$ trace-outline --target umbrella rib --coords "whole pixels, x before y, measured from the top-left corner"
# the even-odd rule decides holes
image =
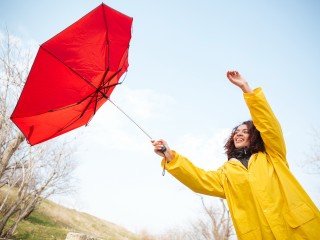
[[[97,110],[97,103],[103,98],[105,98],[111,102],[112,102],[113,105],[115,105],[110,99],[108,95],[106,95],[107,90],[105,89],[108,89],[114,86],[119,85],[122,83],[122,82],[105,86],[104,87],[105,83],[104,80],[109,70],[107,69],[104,74],[101,82],[99,87],[97,88],[93,96],[91,96],[91,99],[82,113],[78,119],[79,119],[83,116],[85,112],[88,108],[92,102],[95,102],[94,106],[94,110],[93,115],[90,119],[86,125],[87,126],[91,120],[94,115],[96,114]],[[108,85],[111,81],[111,80],[123,69],[120,69],[112,75],[106,82]],[[99,93],[103,96],[101,97],[99,97],[98,93]],[[141,128],[140,125],[139,128]],[[136,122],[135,124],[137,125]],[[88,97],[90,97],[89,95]]]
[[[104,92],[100,91],[100,87],[102,86],[102,82],[104,86],[104,81],[102,80],[99,87],[97,87],[94,85],[88,80],[82,76],[73,69],[67,65],[57,57],[53,54],[47,49],[41,45],[40,47],[42,48],[52,56],[55,58],[68,68],[77,75],[91,86],[96,90],[98,90],[105,98],[109,98],[108,97]],[[122,67],[112,75],[106,82],[109,83],[120,71],[121,73],[122,68]],[[122,83],[117,83],[115,84],[106,86],[109,87],[115,86]],[[107,69],[104,74],[103,80],[109,70]]]
[[[94,110],[93,115],[95,115],[97,110],[97,104],[99,100],[100,102],[100,98],[98,101],[98,94],[96,94],[96,97],[94,98],[96,98],[94,106]],[[89,121],[88,123],[85,125],[88,125]],[[92,99],[93,99],[93,98],[92,97]]]
[[[97,105],[98,101],[99,101],[106,96],[108,95],[104,94],[103,95],[103,97],[99,97],[98,93],[102,93],[104,92],[101,92],[100,88],[97,88],[95,92],[91,94],[87,97],[88,99],[91,95],[91,99],[90,100],[82,112],[79,116],[79,117],[75,119],[70,123],[60,130],[58,131],[61,131],[66,128],[68,127],[81,118],[89,107],[93,102],[95,103],[94,107],[94,111],[92,116],[88,122],[86,123],[86,127],[87,126],[95,114],[97,110]],[[113,84],[116,85],[118,84]],[[83,99],[82,101],[84,101]]]
[[[85,112],[93,101],[95,102],[94,113],[93,115],[95,115],[97,107],[97,104],[102,98],[97,97],[99,92],[102,96],[102,97],[107,99],[114,105],[122,112],[133,122],[150,138],[151,138],[147,133],[122,110],[111,101],[108,95],[106,95],[106,89],[110,88],[114,86],[122,84],[122,82],[124,81],[113,84],[105,86],[103,85],[105,84],[104,79],[107,74],[109,70],[107,69],[104,74],[103,79],[100,84],[98,88],[85,78],[79,74],[53,54],[47,49],[41,45],[40,47],[48,53],[59,61],[77,75],[95,89],[95,92],[94,92],[82,99],[78,102],[74,104],[62,108],[56,109],[52,109],[47,112],[51,112],[58,111],[73,107],[80,104],[86,100],[86,99],[91,98],[89,102],[86,106],[85,108],[80,115],[62,128],[57,131],[60,132],[69,127],[83,116]],[[111,76],[111,77],[105,82],[109,84],[114,77],[123,69],[121,68]],[[97,100],[92,100],[95,98]],[[89,121],[88,123],[85,125],[88,125]]]
[[[81,115],[73,120],[68,124],[59,130],[57,131],[59,132],[68,127],[78,120],[83,116],[85,112],[93,101],[92,100],[96,97],[94,109],[94,113],[92,117],[95,115],[97,107],[97,103],[102,99],[100,97],[98,100],[98,92],[105,98],[109,100],[111,102],[111,101],[108,95],[106,95],[106,90],[104,90],[122,83],[122,82],[104,86],[105,84],[109,84],[114,77],[122,70],[122,67],[111,76],[106,82],[104,81],[105,77],[109,71],[109,65],[107,68],[104,74],[101,82],[99,87],[94,86],[91,82],[82,76],[73,69],[67,65],[60,59],[43,46],[41,45],[40,47],[53,57],[55,58],[77,75],[95,89],[96,91],[84,98],[80,101],[75,104],[62,108],[53,110],[49,110],[49,112],[51,112],[66,109],[80,104],[84,101],[89,98],[91,98],[91,99],[82,112]],[[122,112],[132,121],[150,138],[150,136],[126,114],[118,107],[117,108]],[[106,40],[108,49],[108,53],[106,57],[108,57],[108,63],[109,61],[109,44],[108,37],[106,37]],[[108,34],[108,30],[106,20],[104,15],[104,22],[105,20],[107,34]],[[113,102],[112,103],[112,104],[116,106]]]
[[[109,36],[109,31],[106,17],[105,12],[106,11],[102,11],[103,15],[104,23],[105,23],[106,33],[106,42],[108,53],[105,57],[106,58],[105,60],[105,67],[107,70],[107,72],[109,68],[110,56],[110,48],[108,34]],[[107,62],[108,64],[108,66],[106,66]],[[102,5],[103,7],[104,9],[104,5]]]
[[[103,98],[105,97],[99,97],[98,92],[97,90],[95,96],[92,97],[92,99],[93,101],[91,102],[95,102],[94,107],[94,111],[92,116],[88,122],[86,123],[86,127],[87,126],[95,114],[96,114],[97,110],[97,105],[98,101],[99,101]],[[97,100],[93,100],[94,98]],[[91,103],[88,104],[88,105],[89,106]],[[84,112],[83,113],[84,115]]]
[[[86,99],[90,98],[92,94],[95,94],[95,92],[92,93],[79,101],[79,102],[72,104],[68,106],[56,109],[51,109],[47,111],[49,112],[53,112],[68,109],[66,108],[70,108],[80,104],[86,100]]]
[[[86,125],[87,126],[97,111],[97,103],[103,98],[111,100],[110,99],[108,95],[106,95],[107,90],[105,89],[108,89],[114,86],[121,84],[121,83],[112,84],[110,85],[104,86],[105,84],[104,80],[109,70],[107,69],[104,74],[100,83],[100,87],[96,88],[95,94],[91,97],[91,99],[84,110],[83,111],[79,118],[80,119],[93,101],[94,103],[94,109],[92,117],[90,119]],[[120,69],[110,77],[106,82],[108,85],[114,77],[122,70]],[[98,93],[100,93],[102,96],[103,97],[99,97]]]
[[[66,108],[70,108],[80,104],[86,100],[86,99],[90,98],[94,98],[96,94],[98,96],[97,94],[98,92],[102,94],[103,96],[103,98],[109,99],[109,97],[102,91],[105,91],[106,88],[108,88],[122,84],[122,82],[119,83],[116,83],[111,85],[105,86],[98,88],[96,88],[96,91],[91,93],[91,94],[82,99],[78,102],[74,104],[72,104],[68,106],[56,109],[52,109],[47,111],[49,112],[53,112],[68,109]],[[97,101],[101,100],[101,98],[96,97]]]
[[[57,131],[60,132],[65,129],[67,128],[77,121],[83,116],[85,112],[93,101],[92,100],[94,97],[95,96],[98,96],[98,92],[97,91],[92,94],[95,95],[91,97],[91,99],[87,105],[86,106],[84,110],[80,115],[69,122],[70,123],[66,125],[62,128]],[[91,116],[90,120],[92,118]],[[87,122],[86,126],[88,124]]]
[[[95,102],[94,111],[93,115],[92,116],[86,125],[87,126],[96,112],[97,106],[98,100],[99,102],[102,98],[106,98],[110,100],[111,101],[109,97],[103,92],[101,92],[101,89],[99,88],[97,88],[95,92],[91,94],[87,97],[81,101],[82,102],[86,99],[90,97],[91,95],[91,99],[90,100],[83,111],[82,112],[78,117],[74,119],[68,124],[62,128],[57,131],[59,132],[69,127],[70,126],[82,117],[92,102]],[[102,93],[103,96],[101,97],[99,97],[98,93]],[[115,86],[119,84],[121,83],[119,83],[117,84],[112,84]],[[80,104],[80,102],[79,103],[76,104]],[[109,87],[111,87],[110,85]],[[94,100],[95,99],[97,100]]]
[[[40,47],[48,53],[59,61],[68,68],[74,73],[80,77],[80,78],[86,82],[96,90],[100,90],[99,91],[104,97],[108,99],[108,97],[104,92],[100,91],[102,84],[104,85],[104,79],[107,74],[109,70],[109,65],[105,72],[102,80],[99,87],[98,88],[94,85],[88,80],[82,76],[73,69],[67,65],[60,59],[52,53],[42,45]],[[109,83],[120,71],[121,73],[122,68],[122,67],[112,75],[106,82]],[[117,83],[113,85],[117,85],[122,83]],[[112,85],[108,85],[107,87],[112,87]],[[109,48],[109,44],[107,44],[108,46]],[[109,54],[109,51],[108,52]]]
[[[100,83],[99,88],[96,89],[102,89],[102,86],[106,88],[111,87],[114,85],[114,86],[120,84],[122,84],[118,82],[118,83],[110,85],[109,84],[114,77],[121,72],[122,68],[121,68],[117,71],[111,76],[110,77],[105,83],[104,80],[104,79],[107,74],[109,70],[107,69],[104,74],[103,77],[102,81]],[[108,84],[107,86],[103,86],[106,84]]]
[[[83,80],[96,90],[99,89],[95,86],[88,80],[84,77],[82,76],[74,70],[74,69],[67,65],[60,59],[52,53],[42,45],[40,47],[48,53],[59,61],[68,68],[74,73],[77,75]]]

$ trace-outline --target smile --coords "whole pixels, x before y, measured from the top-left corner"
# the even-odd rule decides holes
[[[236,138],[235,141],[235,142],[239,143],[237,142],[243,142],[245,140],[242,138]]]

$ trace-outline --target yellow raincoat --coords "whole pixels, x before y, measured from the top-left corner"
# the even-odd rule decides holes
[[[226,198],[238,238],[242,240],[267,240],[272,239],[287,240],[302,239],[315,240],[320,239],[320,212],[289,169],[286,157],[286,149],[281,127],[267,101],[261,88],[257,88],[251,93],[244,93],[244,98],[250,111],[254,125],[260,132],[265,145],[266,151],[253,154],[249,160],[248,169],[243,166],[241,162],[232,158],[216,171],[206,171],[195,166],[186,158],[174,151],[175,157],[170,163],[166,164],[166,170],[185,185],[197,193]]]

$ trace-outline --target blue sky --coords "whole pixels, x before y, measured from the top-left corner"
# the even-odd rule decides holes
[[[196,165],[208,169],[214,169],[220,166],[226,159],[223,153],[223,144],[231,128],[250,117],[243,100],[241,91],[228,82],[225,76],[227,70],[236,69],[245,77],[253,88],[262,87],[282,126],[287,145],[289,163],[293,172],[315,202],[320,207],[320,181],[318,176],[305,173],[298,164],[304,161],[312,148],[313,128],[320,129],[319,93],[320,87],[318,74],[320,67],[320,4],[317,0],[267,1],[237,1],[233,0],[223,1],[140,0],[136,1],[105,1],[104,3],[133,18],[133,29],[129,55],[130,66],[125,82],[114,91],[112,99],[135,120],[154,138],[165,138],[172,148],[189,157]],[[59,202],[124,226],[133,231],[146,229],[152,233],[159,233],[177,225],[185,225],[199,215],[200,198],[176,181],[168,174],[161,176],[160,158],[154,154],[148,138],[111,104],[106,103],[95,116],[88,127],[79,129],[61,138],[77,134],[81,136],[77,140],[79,147],[74,156],[79,163],[76,173],[79,180],[79,193]],[[11,33],[25,41],[34,41],[39,45],[62,30],[99,5],[102,1],[84,0],[51,0],[0,0],[0,22],[2,30],[6,27]]]

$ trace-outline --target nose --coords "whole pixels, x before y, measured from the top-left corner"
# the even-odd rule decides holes
[[[242,132],[238,131],[240,132],[236,132],[235,135],[236,136],[243,136]]]

